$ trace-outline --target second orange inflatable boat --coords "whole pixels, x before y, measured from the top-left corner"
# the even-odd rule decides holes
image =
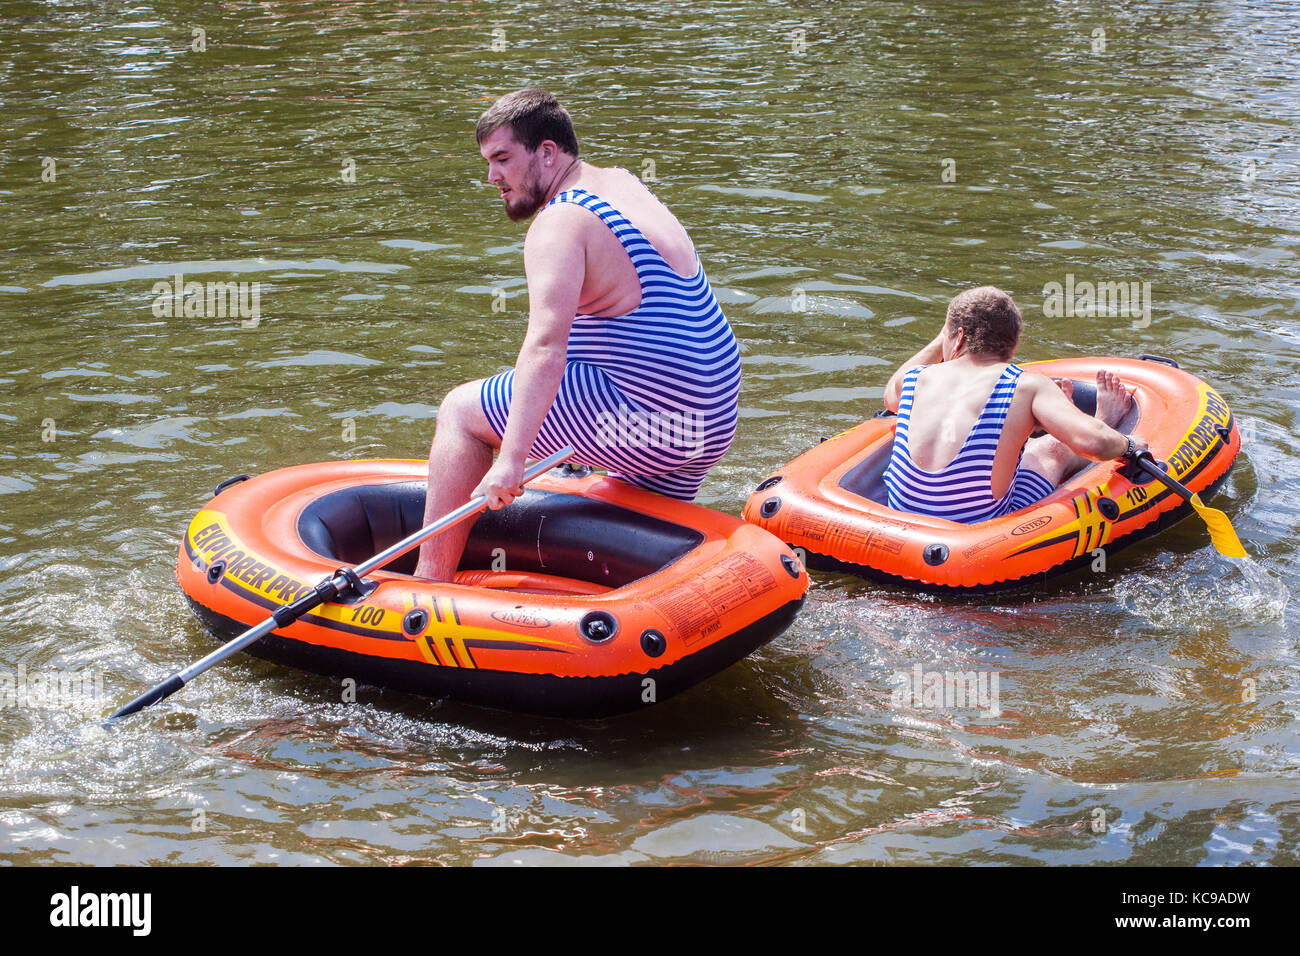
[[[965,524],[889,509],[881,477],[890,458],[896,419],[890,415],[873,418],[811,449],[760,483],[745,507],[744,516],[802,552],[810,568],[848,572],[913,589],[943,593],[993,591],[1028,585],[1088,565],[1187,516],[1192,510],[1173,490],[1123,460],[1094,463],[1066,480],[1053,494],[1026,509],[984,522]],[[1169,473],[1205,500],[1225,481],[1240,447],[1240,437],[1229,406],[1213,388],[1167,359],[1144,355],[1143,359],[1083,358],[1025,364],[1026,369],[1075,382],[1075,402],[1091,414],[1087,402],[1095,402],[1095,375],[1100,368],[1115,372],[1135,394],[1135,405],[1119,429],[1146,439],[1155,458],[1167,462]]]

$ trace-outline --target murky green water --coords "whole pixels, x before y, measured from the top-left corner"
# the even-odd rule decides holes
[[[1294,613],[1300,331],[1295,251],[1300,235],[1300,51],[1292,3],[845,4],[549,4],[95,3],[0,3],[0,422],[0,672],[102,672],[106,694],[119,703],[211,648],[172,581],[177,535],[221,478],[321,459],[425,455],[439,398],[453,385],[512,364],[526,321],[520,227],[505,220],[472,141],[473,120],[497,94],[535,82],[552,88],[575,116],[587,159],[641,172],[688,228],[745,351],[741,433],[699,500],[737,513],[753,484],[815,441],[869,415],[891,370],[936,332],[947,297],[969,284],[994,282],[1015,294],[1030,324],[1021,356],[1169,354],[1217,386],[1240,418],[1246,450],[1221,497],[1253,560],[1221,560],[1190,522],[1053,589],[995,600],[933,601],[831,575],[817,578],[804,613],[784,637],[710,682],[643,714],[605,723],[548,722],[362,688],[359,705],[342,704],[337,683],[241,657],[109,735],[95,727],[112,702],[52,695],[0,712],[0,859],[15,862],[478,862],[1296,863],[1300,850],[1297,635]],[[914,668],[998,673],[1001,713],[891,706],[892,676]],[[261,320],[154,316],[154,283],[179,272],[194,280],[260,281]],[[1067,278],[1152,283],[1152,319],[1044,318],[1042,288]]]

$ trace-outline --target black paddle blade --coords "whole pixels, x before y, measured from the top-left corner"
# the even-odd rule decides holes
[[[183,687],[185,682],[178,675],[174,675],[166,681],[150,689],[113,713],[109,719],[110,721],[133,714],[169,696]]]

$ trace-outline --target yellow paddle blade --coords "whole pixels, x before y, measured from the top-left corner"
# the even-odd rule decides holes
[[[1222,554],[1229,557],[1245,557],[1246,553],[1230,521],[1224,512],[1204,505],[1198,494],[1193,494],[1190,499],[1192,506],[1204,521],[1210,534],[1212,544]]]

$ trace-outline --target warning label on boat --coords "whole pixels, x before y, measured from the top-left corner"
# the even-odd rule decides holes
[[[877,525],[858,527],[847,525],[837,526],[830,534],[828,543],[836,549],[829,552],[843,551],[850,553],[856,552],[860,554],[871,548],[876,548],[891,554],[899,554],[905,543],[905,538],[899,535],[889,533],[888,529],[892,527],[901,529],[903,525],[887,521],[882,521]]]
[[[777,584],[774,574],[758,559],[747,553],[736,552],[665,593],[656,603],[660,612],[667,617],[688,646],[718,630],[721,625],[723,615],[775,588]]]
[[[826,519],[822,517],[795,512],[791,517],[787,525],[788,534],[793,538],[801,536],[811,540],[821,541],[824,537],[828,523]]]

